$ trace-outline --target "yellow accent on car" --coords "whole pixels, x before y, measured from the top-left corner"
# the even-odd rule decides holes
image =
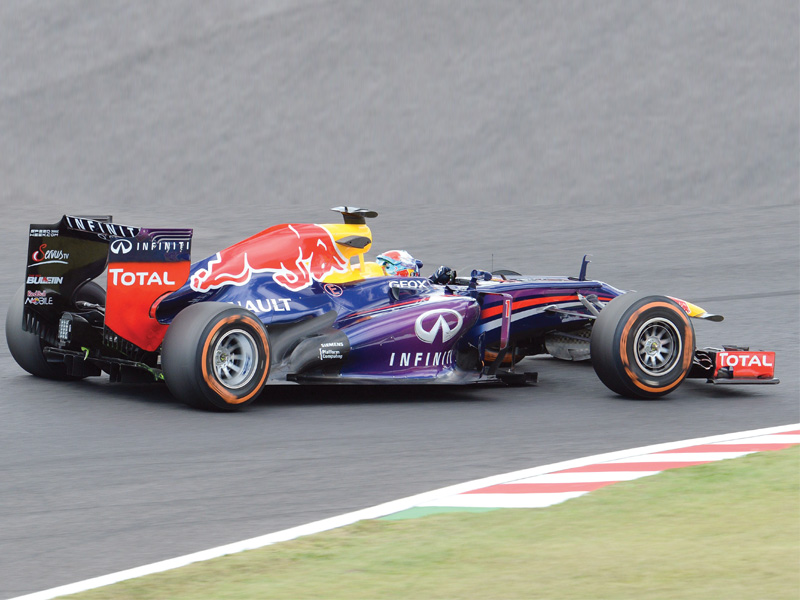
[[[337,243],[337,249],[347,260],[350,268],[345,272],[334,272],[324,278],[324,283],[343,283],[360,280],[369,277],[386,276],[382,266],[375,263],[364,261],[364,255],[371,247],[372,234],[370,228],[363,224],[322,224],[321,226],[331,233],[334,240],[339,240],[355,236],[367,238],[371,241],[362,248]],[[358,264],[352,264],[352,259],[358,257]]]
[[[709,313],[704,309],[696,305],[686,301],[684,301],[688,308],[689,309],[687,314],[691,317],[694,318],[709,320],[714,321],[721,321],[725,318],[721,315]]]

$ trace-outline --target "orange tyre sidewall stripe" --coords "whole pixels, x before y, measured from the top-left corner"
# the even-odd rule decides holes
[[[247,401],[260,392],[268,375],[270,354],[268,342],[262,326],[258,323],[253,325],[251,319],[242,319],[243,322],[250,325],[256,331],[262,342],[265,358],[265,365],[264,372],[261,379],[251,392],[245,396],[240,398],[234,395],[224,388],[208,370],[208,355],[210,348],[211,342],[215,337],[218,331],[224,326],[239,321],[239,315],[234,315],[224,318],[214,326],[207,336],[203,349],[201,360],[202,375],[207,385],[223,399],[227,404],[240,404]]]
[[[656,302],[644,305],[631,315],[622,331],[620,343],[620,354],[624,369],[633,384],[641,390],[651,393],[663,393],[672,389],[681,383],[684,377],[679,377],[675,382],[663,387],[652,387],[642,384],[631,369],[628,359],[628,345],[630,329],[641,313],[645,310],[652,308],[665,308],[680,316],[683,320],[685,336],[683,343],[683,362],[682,366],[684,373],[688,372],[693,357],[691,349],[694,345],[693,331],[687,317],[680,309],[676,310],[673,305],[662,302]]]

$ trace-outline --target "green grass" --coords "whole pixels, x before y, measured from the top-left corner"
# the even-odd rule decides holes
[[[767,452],[732,460],[668,471],[661,474],[603,488],[580,498],[547,509],[508,509],[479,513],[450,513],[397,521],[380,520],[360,522],[355,525],[75,595],[70,599],[293,599],[357,600],[362,599],[615,599],[740,599],[797,600],[800,596],[800,446],[777,452]]]

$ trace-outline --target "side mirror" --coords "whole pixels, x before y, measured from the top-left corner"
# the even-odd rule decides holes
[[[470,289],[474,289],[477,287],[477,283],[479,279],[486,281],[492,280],[492,275],[490,272],[481,270],[473,270],[471,273],[471,278],[469,286]]]

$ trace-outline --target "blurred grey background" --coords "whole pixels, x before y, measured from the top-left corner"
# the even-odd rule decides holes
[[[699,344],[740,343],[776,351],[780,386],[733,391],[689,382],[662,403],[624,402],[603,388],[589,368],[541,363],[542,383],[533,389],[413,393],[319,391],[270,398],[242,415],[212,415],[186,409],[164,391],[92,382],[58,384],[27,377],[0,345],[0,598],[30,592],[277,530],[463,481],[599,452],[799,421],[798,368],[800,361],[800,8],[796,0],[617,0],[479,1],[233,0],[215,1],[17,0],[0,3],[0,230],[0,305],[4,307],[24,278],[28,223],[56,222],[62,214],[112,214],[120,224],[194,228],[195,260],[279,222],[339,222],[330,207],[345,204],[375,209],[373,252],[403,247],[425,262],[425,275],[437,266],[509,268],[531,274],[577,274],[583,253],[594,255],[588,274],[618,287],[672,294],[727,316],[723,323],[696,323]]]
[[[2,270],[3,293],[10,294],[19,282],[26,223],[55,221],[63,212],[113,214],[121,223],[195,228],[195,260],[275,222],[337,222],[329,207],[345,204],[377,209],[375,251],[403,246],[432,268],[441,263],[466,268],[489,263],[535,273],[575,271],[584,252],[593,253],[592,273],[622,287],[655,289],[685,296],[712,295],[798,289],[799,57],[798,2],[635,2],[378,2],[337,1],[111,2],[4,2],[0,8],[0,198],[8,213],[1,226],[10,254]]]

